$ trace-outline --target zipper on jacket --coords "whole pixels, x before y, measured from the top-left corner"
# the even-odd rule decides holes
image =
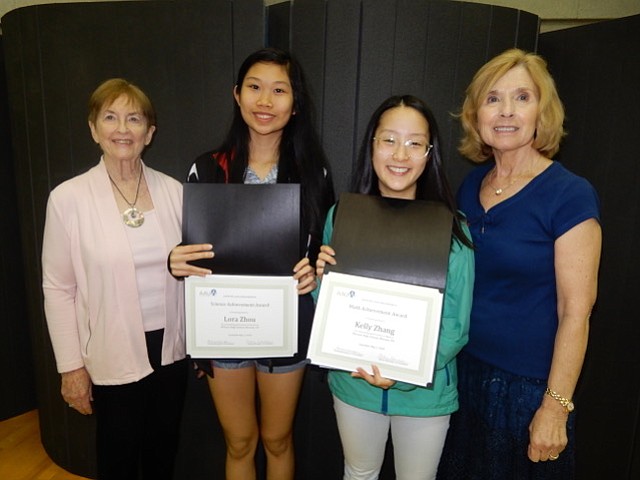
[[[381,413],[386,415],[388,411],[388,390],[383,388],[382,393],[382,398]]]

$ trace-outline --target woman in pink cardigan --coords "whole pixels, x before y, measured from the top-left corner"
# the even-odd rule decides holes
[[[148,98],[139,88],[123,79],[110,79],[101,84],[89,100],[89,125],[93,139],[104,153],[99,163],[88,171],[61,184],[52,191],[48,200],[42,255],[45,312],[58,368],[62,381],[61,392],[65,403],[82,414],[96,414],[97,469],[99,480],[136,478],[140,465],[145,479],[172,479],[188,370],[185,355],[183,300],[179,282],[166,270],[166,260],[171,248],[181,240],[182,187],[179,182],[144,165],[140,156],[155,132],[155,112]]]

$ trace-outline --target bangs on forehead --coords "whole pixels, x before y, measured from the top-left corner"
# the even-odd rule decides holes
[[[259,65],[279,67],[282,67],[285,73],[286,73],[287,81],[290,85],[292,83],[291,79],[290,64],[289,62],[281,63],[273,61],[258,61],[253,64],[247,71],[245,78],[250,77],[249,72],[252,68]]]
[[[539,99],[540,95],[539,88],[536,82],[533,74],[527,63],[523,61],[518,61],[518,62],[503,65],[500,69],[496,70],[492,76],[487,78],[486,83],[483,89],[479,90],[479,94],[477,100],[478,105],[482,104],[485,97],[494,90],[495,85],[504,75],[513,70],[520,67],[526,72],[531,80],[532,91],[533,91]]]
[[[139,100],[132,95],[125,92],[115,93],[106,98],[101,111],[109,110],[112,105],[120,98],[124,98],[126,102],[126,106],[131,108],[132,111],[136,113],[143,113]]]
[[[420,118],[424,120],[426,128],[426,132],[413,132],[409,135],[424,136],[430,139],[430,124],[428,118],[424,114],[424,113],[410,105],[406,105],[405,103],[400,103],[397,105],[395,105],[388,108],[381,113],[376,125],[374,133],[380,131],[386,131],[393,132],[393,129],[389,127],[383,128],[382,123],[383,119],[387,113],[391,112],[395,110],[405,110],[415,112]]]

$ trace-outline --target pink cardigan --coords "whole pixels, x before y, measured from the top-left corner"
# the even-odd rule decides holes
[[[86,367],[94,384],[113,385],[135,382],[153,372],[148,360],[133,260],[123,222],[115,200],[103,160],[89,171],[61,184],[52,191],[48,200],[42,252],[43,284],[46,317],[59,373]],[[181,241],[182,185],[172,178],[143,165],[145,176],[158,218],[167,255],[173,247]],[[166,365],[185,357],[185,337],[182,283],[166,272],[166,322],[161,364]]]

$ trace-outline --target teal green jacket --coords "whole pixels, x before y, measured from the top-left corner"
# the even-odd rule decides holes
[[[333,370],[329,372],[329,386],[333,395],[348,404],[366,410],[384,414],[422,417],[446,415],[456,411],[458,407],[456,356],[468,340],[469,322],[472,300],[474,277],[474,256],[472,250],[460,243],[457,239],[453,239],[450,252],[446,286],[440,332],[433,383],[427,388],[399,382],[387,390],[372,386],[364,380],[351,377],[350,372]],[[323,244],[330,245],[333,229],[333,212],[334,206],[328,213],[323,236]],[[466,225],[462,225],[466,235],[471,238]]]

